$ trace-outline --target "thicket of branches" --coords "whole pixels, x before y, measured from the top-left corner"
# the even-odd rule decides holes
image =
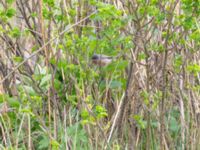
[[[200,113],[200,56],[199,52],[200,44],[200,2],[189,0],[154,0],[150,1],[146,0],[35,0],[0,0],[0,107],[0,148],[27,149],[136,149],[197,149],[200,145],[199,117]],[[94,53],[107,55],[115,58],[111,64],[105,67],[97,67],[91,63],[91,58]]]

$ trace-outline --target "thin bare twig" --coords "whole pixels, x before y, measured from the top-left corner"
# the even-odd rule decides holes
[[[114,119],[111,129],[109,136],[107,140],[107,143],[109,143],[113,134],[113,132],[117,122],[117,120],[119,117],[120,111],[122,111],[121,107],[122,109],[122,106],[123,102],[122,104],[125,94],[124,92],[121,98],[120,103],[119,105],[115,116]]]
[[[93,15],[98,12],[96,11],[95,11],[89,15],[81,20],[72,25],[68,27],[60,33],[55,37],[51,39],[47,42],[40,48],[36,51],[31,54],[30,56],[25,59],[14,68],[11,72],[7,74],[8,75],[4,77],[0,82],[1,85],[10,75],[11,75],[21,66],[31,58],[40,52],[43,51],[44,47],[45,47],[56,39],[61,35],[68,31],[72,28],[76,26],[82,22],[88,19]]]

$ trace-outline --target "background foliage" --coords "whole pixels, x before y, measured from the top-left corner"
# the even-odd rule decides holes
[[[0,149],[35,149],[39,150],[50,149],[171,149],[198,149],[200,142],[199,118],[200,110],[200,56],[199,52],[200,44],[200,1],[186,0],[104,0],[31,0],[0,0],[0,107]],[[91,58],[94,53],[110,55],[115,58],[111,64],[105,67],[94,66],[91,62]]]

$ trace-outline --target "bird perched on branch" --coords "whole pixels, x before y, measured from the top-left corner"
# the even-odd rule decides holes
[[[100,79],[98,85],[99,86],[103,85],[102,86],[102,87],[105,86],[105,91],[104,89],[103,94],[101,98],[101,102],[104,103],[108,113],[107,120],[110,120],[114,113],[116,108],[115,107],[115,103],[113,101],[112,92],[112,88],[111,90],[110,85],[112,81],[107,81],[110,80],[108,74],[106,77],[106,71],[105,73],[102,69],[101,71],[100,69],[99,74]],[[113,57],[101,54],[94,54],[91,59],[92,59],[92,63],[100,67],[102,67],[106,66],[112,62],[117,57]],[[94,88],[95,90],[95,87]]]
[[[92,63],[98,66],[105,66],[109,64],[113,61],[113,57],[104,55],[102,54],[94,54],[92,57]]]

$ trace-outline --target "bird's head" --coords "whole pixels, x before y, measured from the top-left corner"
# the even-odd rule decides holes
[[[112,61],[112,57],[101,54],[94,54],[92,57],[92,63],[99,66],[105,66],[111,63]]]

